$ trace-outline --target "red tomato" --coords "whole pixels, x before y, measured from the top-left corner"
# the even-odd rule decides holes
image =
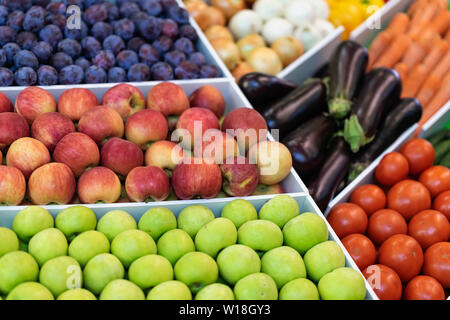
[[[379,263],[383,264],[392,268],[399,276],[402,281],[406,282],[415,276],[419,274],[423,263],[423,254],[422,249],[417,241],[413,238],[406,235],[398,234],[390,237],[380,246],[378,259]]]
[[[380,264],[376,264],[368,267],[364,270],[362,272],[367,281],[374,291],[380,300],[400,300],[402,296],[402,284],[400,279],[396,272],[392,269],[384,265]]]
[[[409,173],[409,165],[408,161],[405,156],[398,152],[392,152],[387,154],[382,158],[375,171],[375,177],[378,182],[383,185],[388,186],[394,185],[396,183],[407,178]]]
[[[419,275],[410,280],[407,285],[404,292],[404,300],[445,300],[445,293],[443,288],[441,284],[437,280],[432,277],[423,275]]]
[[[409,164],[410,170],[410,174],[414,175],[418,174],[422,172],[433,165],[435,158],[435,151],[431,143],[424,139],[416,138],[411,140],[404,144],[400,151],[407,159]]]
[[[433,244],[438,242],[447,241],[450,235],[450,225],[447,219],[443,214],[438,211],[434,210],[424,210],[415,215],[410,221],[408,225],[408,234],[417,240],[420,244],[424,250]]]
[[[427,169],[420,175],[419,180],[430,192],[432,197],[434,197],[440,193],[446,191],[450,190],[450,169],[446,167],[442,166],[434,166]]]
[[[327,219],[331,226],[340,239],[350,234],[357,233],[365,233],[367,226],[368,222],[368,218],[366,214],[362,208],[355,204],[351,203],[342,203],[335,206],[331,211],[327,217]]]
[[[407,221],[417,213],[430,208],[431,204],[431,199],[429,191],[419,182],[411,180],[404,180],[394,185],[389,191],[388,196],[387,207],[396,211],[403,215]]]
[[[440,194],[434,199],[433,204],[433,209],[434,209],[444,214],[450,222],[450,191],[445,191]]]
[[[361,234],[351,234],[342,239],[342,243],[349,253],[355,262],[359,269],[363,270],[368,266],[374,264],[376,260],[376,251],[375,247],[369,238]]]
[[[438,280],[443,286],[445,288],[450,288],[450,242],[439,242],[429,247],[426,251],[424,257],[424,264],[423,273],[427,275],[431,276]]]
[[[371,214],[378,210],[385,208],[386,204],[386,198],[385,194],[381,188],[375,185],[370,184],[366,185],[360,186],[355,189],[351,195],[350,202],[359,205],[366,213],[370,217]]]
[[[393,235],[398,234],[407,234],[407,224],[403,216],[399,213],[391,209],[383,209],[376,212],[369,218],[367,234],[374,243],[378,245],[382,244],[384,241]]]

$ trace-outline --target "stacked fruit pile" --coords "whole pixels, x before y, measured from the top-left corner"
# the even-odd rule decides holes
[[[55,219],[42,207],[29,207],[18,213],[12,224],[12,230],[0,227],[0,294],[11,300],[27,300],[31,299],[52,300],[56,297],[60,300],[95,300],[96,296],[103,300],[144,300],[146,296],[148,300],[191,300],[194,293],[196,300],[245,300],[338,299],[364,299],[366,292],[364,279],[357,271],[345,267],[345,257],[337,242],[328,241],[328,231],[325,221],[314,213],[300,213],[297,202],[289,196],[283,195],[274,198],[265,203],[258,213],[250,202],[243,200],[230,201],[222,210],[222,217],[216,218],[211,210],[203,206],[195,205],[187,207],[180,212],[177,219],[169,209],[162,207],[151,208],[141,217],[138,223],[127,212],[119,210],[110,211],[97,222],[94,212],[88,208],[80,206],[69,207],[60,212]],[[124,279],[126,272],[128,280]]]
[[[190,199],[194,197],[212,198],[217,196],[223,187],[224,192],[220,196],[246,196],[257,192],[258,183],[263,185],[259,191],[279,193],[282,189],[278,184],[288,176],[293,161],[288,150],[282,143],[267,141],[267,124],[257,111],[247,108],[235,109],[223,118],[226,103],[220,91],[212,86],[199,87],[189,98],[180,86],[167,82],[154,86],[148,94],[147,100],[138,88],[129,84],[119,84],[109,89],[104,95],[100,106],[96,96],[89,89],[75,88],[65,91],[57,103],[50,93],[39,87],[28,87],[17,96],[14,113],[11,103],[6,96],[0,94],[0,147],[5,154],[6,166],[0,166],[0,203],[15,205],[22,203],[28,186],[28,200],[33,204],[71,203],[77,188],[78,200],[84,203],[104,202],[109,203],[118,201],[122,194],[121,179],[127,195],[122,201],[166,200],[169,196],[172,184],[174,195],[169,198]]]
[[[342,203],[334,207],[327,218],[337,235],[341,238],[344,245],[370,283],[380,299],[403,299],[412,300],[446,299],[445,289],[450,289],[450,268],[450,168],[432,164],[435,159],[435,151],[430,143],[422,139],[413,139],[406,143],[399,152],[392,152],[383,157],[375,171],[374,177],[379,186],[372,184],[361,186],[355,189],[350,198],[350,203]]]
[[[221,73],[217,67],[206,63],[204,55],[196,50],[195,45],[198,37],[194,28],[189,25],[189,13],[179,6],[175,0],[163,0],[119,1],[115,4],[105,0],[74,1],[68,0],[61,2],[18,0],[5,2],[0,8],[0,86],[21,85],[20,86],[92,83],[182,79],[207,78],[219,77]],[[82,12],[69,8],[73,4],[77,5]]]

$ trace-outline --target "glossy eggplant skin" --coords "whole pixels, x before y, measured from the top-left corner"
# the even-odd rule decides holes
[[[330,149],[325,162],[319,172],[316,179],[309,188],[310,194],[320,209],[323,211],[327,208],[328,204],[335,194],[337,189],[342,181],[346,176],[351,163],[352,153],[348,145],[342,137],[338,137],[333,141],[333,145]]]
[[[298,87],[296,83],[261,73],[254,72],[245,75],[241,78],[238,84],[241,89],[254,108],[258,111],[261,112],[278,100]]]
[[[337,124],[333,118],[322,115],[319,115],[304,123],[285,138],[282,141],[291,152],[293,160],[293,165],[296,171],[302,176],[306,175],[307,176],[314,172],[322,164],[325,157],[326,146],[329,140],[337,129]]]
[[[266,120],[269,129],[279,129],[279,134],[281,139],[301,124],[307,121],[313,116],[325,112],[327,109],[327,94],[325,85],[320,79],[314,79],[302,85],[277,102],[272,106],[265,110],[262,115]]]

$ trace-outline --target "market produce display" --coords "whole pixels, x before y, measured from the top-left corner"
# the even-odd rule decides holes
[[[29,87],[21,91],[13,105],[6,96],[0,93],[0,147],[5,165],[0,165],[0,203],[8,205],[31,204],[103,203],[176,199],[208,198],[260,194],[282,193],[283,189],[279,184],[289,175],[292,164],[291,152],[281,143],[267,140],[267,125],[264,119],[257,111],[247,108],[237,108],[225,115],[226,102],[221,92],[213,86],[201,86],[188,97],[181,87],[173,83],[162,82],[150,89],[146,98],[140,89],[130,84],[118,84],[107,90],[100,102],[89,89],[77,88],[66,90],[57,101],[48,91],[38,87]]]
[[[189,23],[189,13],[174,0],[163,0],[119,1],[115,4],[106,0],[99,1],[63,1],[59,2],[41,1],[37,3],[29,1],[8,1],[0,7],[0,86],[18,86],[94,83],[114,83],[159,80],[209,78],[220,77],[221,73],[217,66],[206,63],[205,56],[196,49],[198,37],[196,31]],[[68,7],[74,3],[81,11],[79,15]],[[79,23],[79,28],[70,24]]]
[[[450,236],[450,167],[438,164],[437,151],[429,141],[417,138],[409,141],[397,152],[388,153],[383,157],[373,173],[373,184],[360,185],[352,193],[348,202],[337,204],[330,212],[326,218],[380,299],[395,300],[401,299],[412,300],[442,300],[449,296]]]
[[[317,214],[309,212],[301,213],[296,200],[287,194],[270,199],[262,206],[258,213],[251,203],[245,200],[235,200],[228,203],[221,209],[221,217],[216,217],[208,207],[197,205],[187,206],[176,216],[169,209],[162,207],[149,208],[137,221],[125,211],[115,210],[108,212],[99,221],[91,209],[81,206],[73,206],[60,211],[54,220],[50,213],[41,207],[28,207],[19,212],[12,223],[12,229],[0,227],[2,246],[0,252],[0,295],[9,300],[189,300],[311,300],[325,299],[362,300],[366,294],[364,278],[356,270],[345,267],[345,254],[336,242],[330,241],[326,223]]]

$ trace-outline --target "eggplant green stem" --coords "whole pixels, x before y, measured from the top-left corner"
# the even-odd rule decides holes
[[[349,144],[351,149],[354,153],[358,152],[361,147],[371,142],[374,138],[374,136],[367,138],[362,128],[356,115],[352,115],[350,118],[346,119],[344,125],[344,140]]]
[[[329,112],[334,118],[339,119],[343,119],[347,116],[350,111],[352,106],[352,102],[346,99],[342,98],[338,97],[340,98],[334,98],[329,101]]]

